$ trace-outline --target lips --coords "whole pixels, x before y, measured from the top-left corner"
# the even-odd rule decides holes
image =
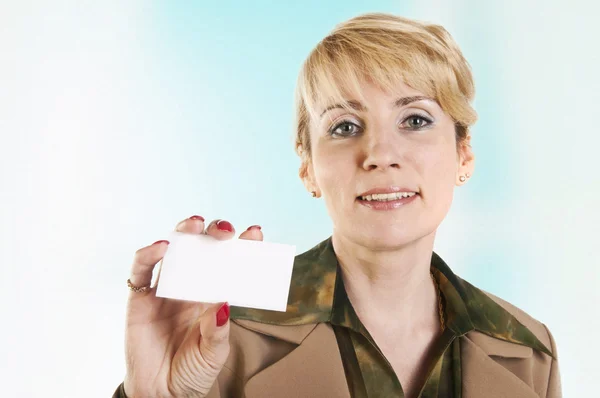
[[[402,208],[417,200],[417,196],[421,196],[417,193],[415,193],[410,196],[404,197],[402,194],[400,198],[392,199],[392,198],[398,195],[391,195],[387,196],[387,199],[373,199],[372,200],[372,195],[368,195],[367,198],[371,198],[366,200],[359,198],[357,199],[357,203],[361,205],[376,211],[391,211]]]

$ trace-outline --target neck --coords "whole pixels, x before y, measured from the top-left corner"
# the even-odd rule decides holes
[[[367,329],[380,329],[396,335],[409,335],[426,331],[437,332],[440,328],[437,291],[430,274],[430,268],[435,232],[407,245],[383,250],[373,250],[345,237],[333,234],[332,243],[342,271],[342,277],[349,298],[357,314]]]

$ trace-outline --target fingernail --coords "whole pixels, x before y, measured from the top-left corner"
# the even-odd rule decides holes
[[[200,220],[204,222],[205,220],[202,216],[196,215],[189,217],[189,219],[196,220]]]
[[[253,229],[254,228],[260,230],[261,230],[261,226],[259,225],[253,225],[249,227],[248,226],[247,230]]]
[[[159,240],[155,242],[154,241],[153,245],[159,244],[164,242],[164,243],[168,244],[171,243],[167,240]]]
[[[230,308],[228,303],[226,302],[221,306],[216,315],[216,321],[217,327],[221,327],[222,326],[228,321],[230,313]]]
[[[233,232],[233,228],[232,224],[226,221],[222,220],[221,220],[216,223],[217,228],[222,231]]]

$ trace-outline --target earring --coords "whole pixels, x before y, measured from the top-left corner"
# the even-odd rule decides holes
[[[315,198],[316,196],[316,191],[311,191],[312,197]]]
[[[460,176],[459,179],[461,182],[465,182],[467,178],[470,178],[470,174],[468,173],[466,173],[466,177],[464,176]]]

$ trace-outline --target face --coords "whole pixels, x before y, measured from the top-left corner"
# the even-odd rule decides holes
[[[302,165],[301,174],[308,190],[317,192],[324,200],[334,226],[334,233],[343,238],[373,249],[399,248],[420,239],[433,239],[435,232],[449,210],[455,185],[461,185],[459,177],[473,171],[474,157],[468,145],[463,146],[457,153],[454,122],[435,101],[402,83],[397,89],[386,93],[368,82],[362,85],[364,103],[360,103],[355,96],[347,95],[353,109],[349,111],[332,104],[321,104],[317,113],[321,117],[311,121],[311,160]],[[364,200],[359,197],[369,191],[391,192],[400,190],[418,192],[411,198],[388,201]]]

